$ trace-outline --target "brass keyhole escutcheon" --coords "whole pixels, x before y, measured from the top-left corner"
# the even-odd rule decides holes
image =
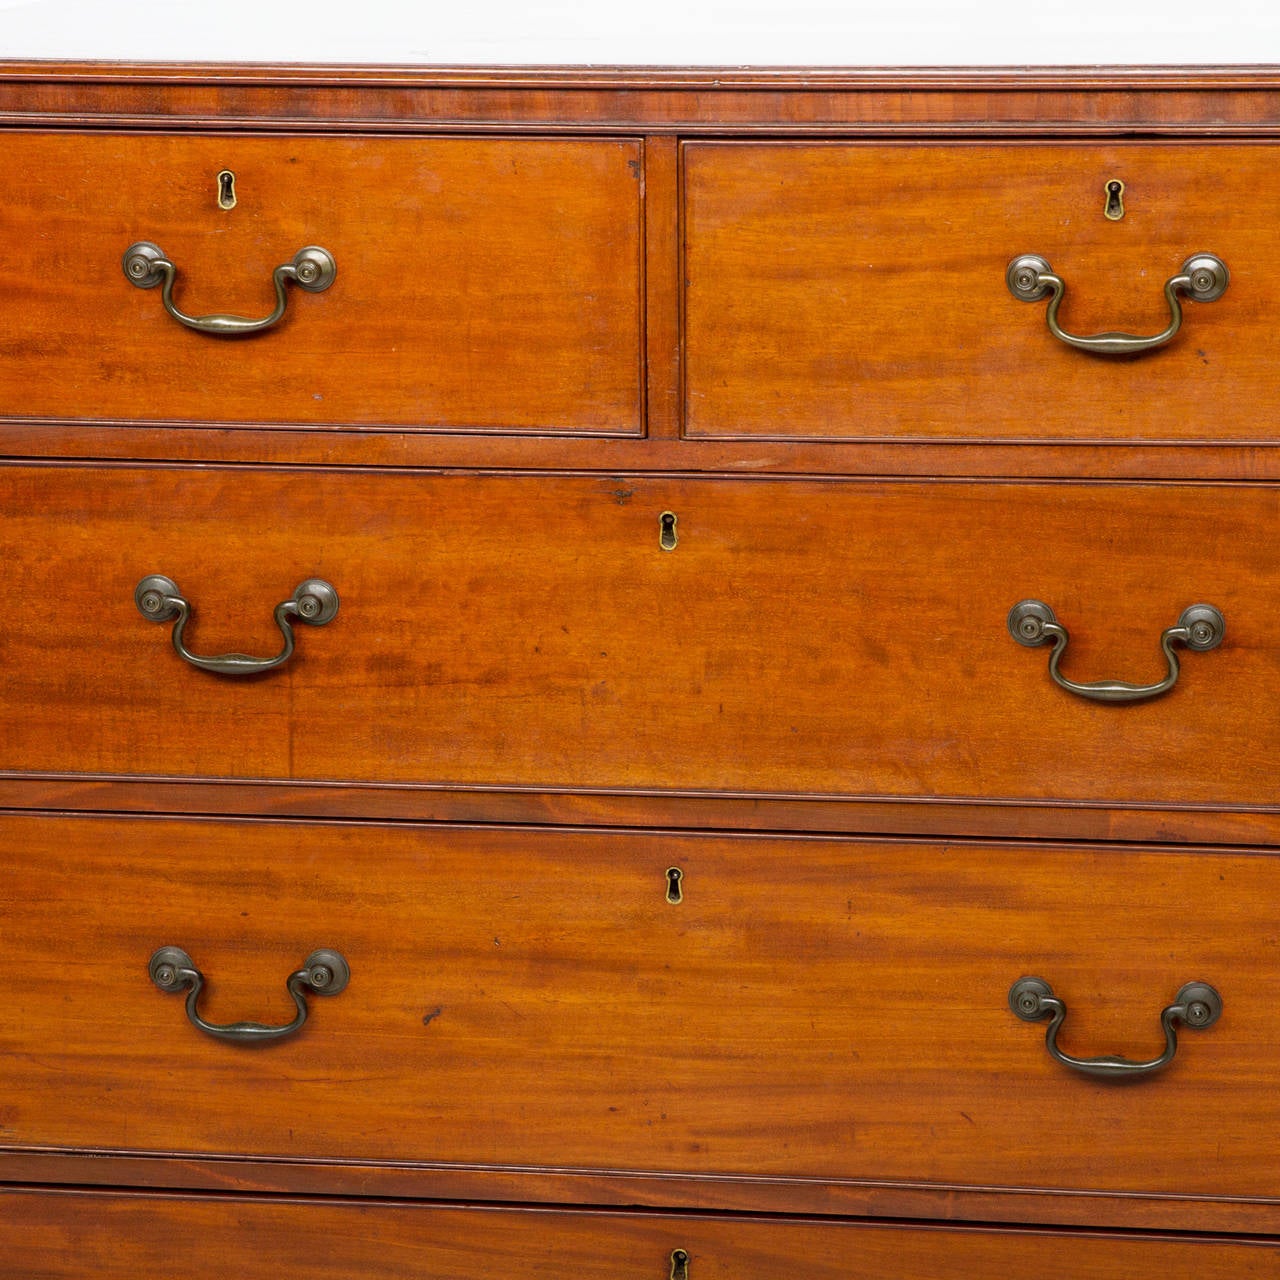
[[[233,171],[225,169],[217,173],[217,203],[219,208],[223,210],[230,210],[236,207],[237,201],[235,189],[235,175]]]
[[[684,874],[681,868],[673,866],[667,869],[666,874],[667,882],[666,901],[671,904],[680,904],[683,900],[682,882]]]
[[[660,536],[659,540],[660,548],[665,551],[674,551],[678,545],[677,516],[672,511],[663,511],[660,516]]]
[[[1104,184],[1105,199],[1104,208],[1104,217],[1109,220],[1118,221],[1125,217],[1124,198],[1125,185],[1122,180],[1112,179]]]
[[[687,1251],[682,1249],[674,1249],[670,1256],[671,1265],[670,1280],[689,1280],[689,1255]]]

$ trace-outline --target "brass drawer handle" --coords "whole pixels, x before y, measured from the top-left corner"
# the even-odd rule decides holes
[[[187,953],[178,947],[167,946],[155,951],[149,963],[149,974],[156,987],[167,993],[178,993],[187,987],[186,1014],[193,1026],[214,1038],[226,1041],[255,1044],[287,1037],[299,1030],[307,1020],[308,1010],[304,992],[309,991],[315,995],[336,995],[346,987],[350,976],[349,966],[341,954],[333,950],[323,949],[312,952],[298,971],[290,975],[286,985],[298,1011],[292,1021],[284,1026],[269,1026],[253,1022],[240,1022],[220,1025],[207,1022],[199,1013],[197,1005],[205,980]]]
[[[1007,284],[1014,297],[1031,303],[1050,296],[1046,319],[1049,330],[1057,339],[1074,348],[1101,355],[1132,355],[1164,345],[1176,335],[1182,325],[1183,313],[1178,294],[1184,293],[1193,300],[1210,303],[1223,295],[1229,283],[1229,273],[1225,264],[1213,254],[1197,254],[1187,259],[1180,272],[1165,281],[1164,292],[1170,311],[1170,324],[1160,333],[1149,336],[1110,332],[1087,336],[1070,334],[1061,328],[1057,318],[1065,290],[1065,281],[1053,272],[1047,260],[1037,255],[1023,255],[1010,262],[1006,272]]]
[[[191,613],[191,607],[173,580],[163,575],[148,575],[135,588],[135,603],[145,618],[160,623],[176,619],[172,634],[173,647],[185,661],[203,670],[234,676],[253,675],[280,666],[292,656],[295,646],[294,620],[313,626],[323,626],[337,615],[339,604],[336,590],[328,583],[319,579],[306,580],[296,588],[292,597],[276,606],[273,617],[283,636],[282,650],[272,658],[254,658],[244,654],[232,653],[213,656],[198,656],[186,648],[183,638]]]
[[[1010,1009],[1021,1020],[1032,1022],[1051,1018],[1045,1034],[1048,1053],[1057,1061],[1085,1075],[1101,1078],[1134,1077],[1153,1073],[1168,1065],[1174,1058],[1177,1048],[1176,1024],[1180,1022],[1190,1029],[1201,1030],[1213,1025],[1222,1013],[1222,1000],[1216,990],[1205,982],[1191,982],[1180,988],[1171,1004],[1161,1012],[1161,1023],[1166,1043],[1164,1051],[1156,1058],[1142,1062],[1135,1062],[1119,1055],[1079,1058],[1064,1053],[1057,1045],[1058,1032],[1067,1013],[1065,1002],[1053,996],[1049,983],[1035,977],[1024,977],[1013,984],[1008,997]]]
[[[1180,669],[1178,659],[1172,646],[1177,641],[1193,651],[1207,651],[1218,647],[1223,640],[1225,623],[1222,613],[1213,605],[1197,604],[1184,610],[1176,625],[1162,632],[1160,642],[1168,664],[1167,675],[1154,684],[1139,685],[1118,681],[1075,682],[1060,674],[1059,663],[1069,641],[1068,631],[1057,620],[1051,608],[1039,600],[1023,600],[1011,608],[1007,621],[1009,632],[1019,644],[1030,647],[1053,643],[1048,664],[1049,674],[1060,687],[1083,698],[1105,702],[1134,702],[1156,697],[1169,691],[1177,681]]]
[[[186,327],[205,333],[221,336],[239,336],[259,332],[275,325],[284,316],[286,305],[285,281],[290,280],[307,292],[321,292],[330,287],[336,276],[336,263],[329,251],[317,246],[307,246],[297,252],[292,260],[275,268],[272,278],[276,294],[276,306],[268,316],[257,320],[229,314],[190,316],[178,309],[172,297],[177,268],[153,242],[140,241],[130,246],[122,258],[125,277],[138,288],[149,289],[162,284],[162,303],[169,315]]]

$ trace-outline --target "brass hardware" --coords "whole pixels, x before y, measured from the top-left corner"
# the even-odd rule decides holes
[[[674,1249],[670,1256],[671,1267],[670,1274],[670,1280],[688,1280],[689,1274],[689,1253],[682,1249]]]
[[[1107,1055],[1091,1058],[1077,1058],[1063,1052],[1057,1045],[1058,1032],[1067,1013],[1065,1002],[1053,996],[1049,983],[1034,977],[1025,977],[1013,984],[1008,997],[1010,1009],[1019,1019],[1030,1022],[1051,1018],[1046,1034],[1046,1048],[1055,1060],[1085,1075],[1101,1078],[1131,1078],[1156,1072],[1171,1063],[1177,1049],[1176,1023],[1180,1023],[1193,1030],[1205,1029],[1217,1021],[1222,1011],[1222,1000],[1216,990],[1205,982],[1186,983],[1174,996],[1174,1002],[1162,1011],[1160,1020],[1165,1037],[1165,1050],[1157,1057],[1143,1062],[1135,1062],[1120,1055]]]
[[[1110,179],[1104,186],[1105,197],[1104,210],[1104,218],[1113,221],[1119,221],[1125,217],[1124,200],[1125,183],[1117,179]]]
[[[197,1005],[205,980],[187,953],[178,947],[167,946],[155,951],[149,963],[150,978],[160,990],[172,994],[187,989],[186,1014],[193,1026],[214,1038],[230,1042],[255,1044],[282,1039],[298,1031],[308,1019],[308,1008],[304,993],[328,996],[339,994],[348,984],[351,971],[344,957],[336,951],[323,949],[312,952],[304,961],[300,969],[288,977],[286,985],[297,1011],[292,1021],[284,1026],[269,1026],[253,1022],[240,1022],[229,1024],[210,1024],[199,1014]]]
[[[173,580],[163,575],[149,575],[140,581],[135,591],[135,602],[140,612],[151,621],[161,623],[176,619],[172,634],[173,647],[184,660],[203,670],[234,676],[252,675],[280,666],[292,656],[295,648],[294,620],[312,626],[324,626],[336,616],[339,606],[336,590],[328,583],[319,579],[306,580],[296,588],[291,598],[277,605],[274,611],[274,619],[283,636],[282,650],[274,658],[256,658],[236,653],[211,656],[197,656],[185,647],[183,636],[191,615],[191,607]]]
[[[257,320],[229,314],[214,314],[197,317],[185,314],[175,306],[172,296],[177,268],[154,243],[142,241],[131,245],[125,253],[122,264],[126,278],[137,287],[147,289],[162,285],[162,303],[169,315],[183,325],[203,333],[219,336],[240,336],[262,331],[276,324],[284,315],[287,302],[285,284],[289,280],[307,292],[322,292],[331,286],[336,276],[336,263],[328,251],[317,246],[309,246],[299,250],[292,260],[275,268],[272,278],[276,295],[276,308],[267,316]]]
[[[666,876],[667,880],[666,901],[671,904],[679,904],[683,901],[682,882],[684,873],[681,868],[673,866],[667,869]]]
[[[1074,348],[1100,355],[1132,355],[1163,346],[1177,334],[1183,322],[1183,311],[1178,295],[1183,292],[1194,301],[1211,302],[1222,296],[1229,284],[1229,273],[1225,264],[1213,254],[1199,254],[1186,259],[1179,273],[1166,280],[1164,290],[1171,317],[1167,328],[1156,335],[1144,336],[1113,332],[1086,336],[1069,334],[1061,328],[1057,318],[1065,290],[1065,282],[1054,273],[1046,259],[1037,255],[1023,255],[1011,261],[1006,272],[1007,285],[1014,297],[1030,303],[1050,297],[1046,315],[1047,326],[1055,338]]]
[[[660,532],[659,545],[663,551],[674,551],[678,545],[677,516],[672,511],[664,511],[660,516]]]
[[[1118,681],[1075,682],[1060,674],[1059,664],[1070,637],[1047,604],[1037,600],[1022,600],[1010,610],[1007,620],[1008,631],[1018,643],[1029,648],[1053,643],[1048,664],[1049,674],[1060,687],[1083,698],[1105,702],[1135,702],[1159,696],[1172,689],[1179,676],[1179,661],[1172,647],[1175,641],[1196,652],[1209,651],[1219,646],[1224,638],[1225,621],[1221,612],[1213,605],[1197,604],[1185,609],[1174,626],[1161,633],[1160,643],[1168,664],[1167,676],[1155,684],[1139,685]]]
[[[235,190],[235,175],[233,171],[224,169],[217,174],[217,206],[223,210],[230,210],[236,208],[237,198]]]

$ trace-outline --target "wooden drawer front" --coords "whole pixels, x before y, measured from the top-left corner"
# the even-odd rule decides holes
[[[0,768],[28,771],[419,783],[907,797],[971,796],[1275,807],[1280,649],[1276,631],[1278,491],[1269,487],[836,482],[351,474],[285,471],[11,466],[1,469],[0,586],[11,603],[0,637]],[[1009,607],[1030,596],[1048,603],[1071,634],[1062,670],[1077,680],[1157,681],[1166,670],[1158,639],[1187,606],[1206,601],[1224,611],[1227,639],[1215,652],[1182,654],[1182,677],[1168,696],[1135,705],[1102,705],[1065,693],[1049,680],[1046,650],[1018,646],[1005,627]],[[134,607],[135,585],[153,573],[168,574],[194,606],[187,641],[197,653],[273,654],[281,647],[271,609],[311,576],[333,583],[342,604],[325,628],[302,627],[295,658],[266,677],[244,680],[193,670],[170,649],[169,632]],[[659,547],[660,514],[678,514],[676,550]]]
[[[1271,1196],[1280,1178],[1280,1057],[1272,1027],[1280,998],[1280,943],[1274,925],[1280,865],[1271,855],[680,835],[659,833],[8,816],[0,827],[0,948],[7,976],[0,1008],[0,1081],[6,1146],[636,1170],[1204,1195]],[[1069,1008],[1061,1043],[1078,1056],[1154,1057],[1163,1047],[1158,1015],[1186,982],[1210,982],[1226,1006],[1215,1026],[1182,1033],[1174,1061],[1162,1073],[1129,1085],[1084,1077],[1049,1059],[1042,1025],[1018,1021],[1006,1000],[1023,976],[1042,977]],[[311,997],[308,1023],[291,1037],[255,1048],[219,1042],[188,1024],[181,995],[163,993],[148,978],[150,956],[165,945],[183,948],[208,981],[198,1011],[211,1022],[287,1023],[294,1012],[284,981],[315,948],[337,949],[351,966],[348,988],[328,999]],[[681,902],[668,902],[669,868],[681,868]]]
[[[569,1272],[586,1280],[669,1280],[673,1251],[685,1252],[688,1280],[940,1280],[987,1280],[998,1274],[1032,1275],[1052,1280],[1235,1280],[1274,1276],[1278,1256],[1274,1242],[1183,1237],[899,1227],[778,1219],[470,1208],[398,1204],[121,1195],[105,1193],[10,1191],[0,1195],[0,1275],[18,1280],[84,1280],[205,1280],[232,1275],[238,1280],[354,1280],[552,1280]]]
[[[686,268],[687,432],[692,436],[1077,441],[1272,440],[1280,378],[1272,300],[1280,295],[1280,258],[1273,229],[1280,215],[1274,145],[1157,144],[915,145],[697,143],[684,146]],[[1020,254],[1043,256],[1067,285],[1060,320],[1068,332],[1158,334],[1170,320],[1162,286],[1191,255],[1211,252],[1226,263],[1232,280],[1224,296],[1212,303],[1187,302],[1184,330],[1167,346],[1137,358],[1111,359],[1068,348],[1046,330],[1046,304],[1018,302],[1006,287],[1006,268]],[[1123,220],[1106,219],[1104,185],[1113,178],[1126,183]]]
[[[640,145],[632,140],[148,136],[10,133],[0,145],[8,180],[0,227],[6,249],[0,267],[0,413],[9,416],[228,423],[340,424],[465,431],[569,431],[637,435],[641,424]],[[178,268],[174,300],[187,313],[269,314],[275,301],[271,272],[305,246],[320,245],[337,261],[335,284],[315,295],[290,286],[285,319],[271,332],[247,338],[209,336],[186,329],[163,313],[159,291],[133,288],[122,271],[123,252],[137,241],[154,241]],[[236,175],[237,206],[219,209],[217,174],[226,168]]]

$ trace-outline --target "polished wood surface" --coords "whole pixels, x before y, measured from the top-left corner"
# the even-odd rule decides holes
[[[1233,1277],[1274,1272],[1280,1238],[1276,800],[1276,403],[1273,151],[1280,142],[1280,69],[692,70],[128,66],[0,63],[0,149],[11,177],[0,279],[0,961],[0,1276],[242,1276],[671,1276],[671,1249],[690,1250],[690,1276]],[[1010,256],[1041,252],[1067,280],[1066,327],[1152,332],[1165,322],[1162,283],[1194,251],[1226,258],[1232,285],[1159,353],[1111,362],[1063,349],[1003,282]],[[240,682],[192,670],[133,605],[138,580],[169,574],[195,606],[188,641],[198,653],[277,651],[271,609],[310,575],[335,583],[342,609],[278,671]],[[1160,678],[1159,633],[1201,600],[1227,615],[1224,646],[1184,657],[1176,689],[1142,706],[1090,705],[1052,685],[1045,651],[1016,646],[1004,618],[1023,597],[1047,600],[1072,634],[1064,671],[1076,680]],[[1151,1058],[1162,1049],[1159,1012],[1190,979],[1214,983],[1226,1010],[1156,1077],[1120,1085],[1070,1072],[1006,1006],[1010,984],[1033,973],[1067,1002],[1066,1051]],[[178,302],[192,312],[268,310],[270,269],[310,242],[334,251],[338,282],[320,296],[293,290],[279,329],[239,343],[186,332],[119,271],[126,244],[155,239],[179,263]],[[354,976],[293,1038],[253,1050],[204,1037],[146,972],[160,945],[184,946],[206,975],[205,1017],[282,1024],[294,1013],[284,982],[314,947],[342,950]],[[1103,181],[1126,182],[1126,219],[1101,218]],[[235,169],[240,205],[215,209],[214,174]],[[677,550],[658,547],[660,512],[679,517]]]
[[[320,1201],[310,1202],[16,1190],[0,1195],[0,1275],[18,1280],[80,1280],[87,1274],[110,1280],[198,1280],[230,1274],[241,1280],[268,1280],[298,1274],[321,1280],[435,1280],[463,1276],[540,1280],[570,1271],[589,1280],[668,1280],[673,1250],[685,1250],[689,1277],[776,1280],[797,1275],[862,1280],[934,1280],[941,1274],[975,1277],[1027,1272],[1053,1280],[1109,1280],[1118,1273],[1139,1280],[1236,1280],[1273,1275],[1277,1250],[1270,1242],[1203,1237],[947,1229],[798,1220],[527,1210]]]
[[[985,441],[1262,441],[1272,439],[1280,385],[1274,338],[1280,269],[1271,230],[1280,214],[1272,173],[1278,154],[1266,145],[985,145],[981,147],[690,143],[684,147],[686,430],[692,436],[848,439],[913,438]],[[1225,261],[1233,277],[1225,295],[1213,303],[1184,302],[1183,330],[1165,347],[1133,358],[1105,358],[1069,348],[1047,332],[1044,303],[1019,302],[1006,287],[1005,268],[1018,255],[1039,254],[1067,284],[1060,320],[1067,332],[1160,334],[1170,319],[1162,288],[1191,255],[1210,251]],[[1125,182],[1125,216],[1117,222],[1103,217],[1106,182]]]
[[[629,140],[262,138],[30,132],[0,135],[9,193],[0,212],[0,234],[11,247],[0,267],[0,328],[5,334],[0,373],[0,413],[7,416],[378,426],[402,430],[535,431],[635,435],[642,432],[641,146]],[[188,314],[267,315],[274,304],[271,272],[306,245],[322,245],[337,262],[336,283],[319,295],[290,287],[286,316],[274,330],[245,338],[220,338],[186,329],[163,312],[159,291],[135,289],[120,269],[126,247],[143,240],[156,242],[179,269],[174,300]],[[234,171],[238,203],[230,212],[216,207],[217,173]]]
[[[719,439],[605,437],[576,433],[548,436],[529,432],[501,434],[413,432],[284,426],[219,428],[176,423],[144,425],[121,421],[85,424],[62,419],[0,419],[0,456],[55,459],[190,461],[367,467],[592,473],[694,473],[750,475],[805,475],[1040,478],[1280,481],[1280,448],[1268,441],[1250,445],[1088,444],[1041,445],[939,442],[874,442]],[[650,376],[650,388],[671,399],[669,374]],[[651,417],[650,431],[666,430],[674,414],[660,424]],[[667,352],[667,365],[677,364],[677,356]]]
[[[909,139],[981,137],[987,145],[923,148],[969,167],[984,153],[1019,156],[1046,150],[1008,137],[1099,136],[1104,142],[1048,148],[1055,154],[1163,154],[1163,171],[1141,175],[1149,195],[1185,194],[1209,233],[1230,222],[1246,240],[1263,232],[1243,224],[1270,198],[1266,174],[1215,167],[1214,156],[1269,154],[1259,142],[1280,130],[1275,69],[916,72],[238,68],[3,63],[0,67],[0,146],[36,207],[12,200],[0,217],[14,244],[3,294],[19,306],[0,379],[0,450],[9,455],[600,470],[1280,478],[1280,458],[1254,392],[1270,346],[1221,348],[1190,370],[1203,412],[1156,421],[1157,406],[1110,413],[1089,384],[1096,360],[1050,348],[1041,305],[1018,304],[984,275],[1031,355],[1072,372],[1090,411],[1040,435],[1044,449],[1013,443],[1012,426],[989,432],[953,383],[922,372],[921,418],[869,419],[831,376],[856,356],[824,354],[814,372],[834,401],[805,426],[739,386],[741,422],[718,387],[714,405],[689,400],[691,440],[670,438],[680,416],[675,153],[680,135],[761,133]],[[122,288],[118,252],[137,235],[135,210],[151,210],[183,272],[177,295],[197,308],[266,311],[282,236],[344,235],[338,285],[322,296],[292,296],[285,329],[244,343],[189,334],[160,313],[158,296]],[[1082,261],[1066,311],[1105,326],[1127,306],[1143,321],[1160,315],[1162,270],[1111,249]],[[1096,193],[1016,165],[995,184],[1014,182],[1021,196],[974,184],[981,238],[1045,194],[1095,217]],[[1228,307],[1264,329],[1266,255],[1231,267],[1237,283],[1218,304],[1190,307],[1189,334]],[[228,214],[212,210],[212,177],[230,149],[250,167],[252,200]],[[139,325],[105,333],[118,344],[155,336],[159,347],[108,360],[98,295],[118,298]],[[848,197],[863,224],[902,241],[903,225],[874,204],[875,176]],[[1122,224],[1105,224],[1117,244],[1174,219],[1171,206],[1133,211]],[[944,238],[939,266],[925,265],[917,299],[943,300],[957,263]],[[1134,363],[1110,383],[1151,380],[1180,358],[1170,351]],[[431,247],[422,273],[402,268],[391,227]],[[1194,136],[1195,164],[1180,163],[1181,147],[1115,141],[1134,134]],[[1245,389],[1221,412],[1219,369],[1244,363]],[[448,202],[397,200],[397,189],[428,191],[444,177]],[[407,324],[427,356],[412,361],[392,330]],[[156,358],[167,371],[164,398],[137,365]],[[837,246],[828,282],[857,267]],[[53,378],[31,345],[42,334],[43,355],[67,362]],[[725,320],[714,299],[701,312],[702,331]],[[1056,393],[1033,396],[1034,412],[1053,414]],[[757,282],[749,278],[724,305],[739,307]],[[1202,145],[1207,138],[1249,137],[1254,145]],[[762,317],[767,326],[795,324],[792,310]],[[387,159],[375,169],[353,161],[372,149]],[[64,341],[68,319],[84,326],[79,344]],[[964,324],[975,309],[962,305],[945,322]],[[966,445],[949,442],[968,413]],[[915,153],[910,144],[856,150]],[[823,281],[804,304],[822,309]],[[649,187],[643,217],[636,175]],[[692,154],[726,148],[694,141]],[[591,129],[594,139],[551,137]],[[573,191],[569,223],[559,197]],[[50,226],[65,246],[50,253]],[[501,167],[518,153],[520,173]]]
[[[491,1165],[926,1183],[1268,1199],[1280,1171],[1272,1135],[1280,1121],[1271,1012],[1280,996],[1272,913],[1280,867],[1268,853],[709,836],[674,833],[47,817],[7,817],[0,829],[8,991],[0,1040],[5,1145]],[[1049,1060],[1042,1026],[1017,1021],[1005,1003],[1013,981],[1040,975],[1068,1005],[1067,1051],[1149,1058],[1163,1047],[1158,1014],[1186,981],[1211,981],[1226,1003],[1221,1022],[1200,1034],[1184,1030],[1175,1063],[1159,1076],[1126,1085],[1085,1079]],[[338,948],[352,966],[351,986],[333,999],[314,999],[307,1027],[289,1040],[253,1049],[216,1042],[187,1024],[182,998],[157,991],[146,974],[152,952],[180,945],[208,978],[201,1012],[213,1022],[289,1020],[284,980],[315,947]],[[681,867],[683,902],[667,901],[668,867]]]
[[[477,787],[410,784],[220,780],[139,775],[124,777],[73,773],[36,774],[14,770],[0,773],[0,808],[163,814],[195,812],[216,815],[262,814],[268,816],[605,826],[646,826],[738,830],[915,835],[1254,844],[1280,841],[1280,811],[1273,806],[1243,809],[1172,802],[1156,805],[934,797],[896,800],[752,794],[748,799],[732,792],[692,792],[556,787]]]
[[[1280,586],[1269,549],[1280,501],[1273,487],[939,484],[443,475],[13,465],[1,469],[0,585],[15,607],[0,637],[0,710],[7,724],[0,763],[7,771],[494,787],[710,792],[721,795],[1045,801],[1275,810],[1274,698],[1280,679],[1272,605]],[[1057,689],[1047,674],[1047,650],[1019,647],[1005,629],[1008,609],[1027,596],[1047,601],[1072,635],[1063,670],[1076,679],[1156,680],[1165,673],[1158,637],[1191,603],[1211,602],[1226,614],[1226,642],[1216,652],[1184,653],[1178,686],[1165,698],[1129,706],[1093,704]],[[337,619],[322,629],[301,628],[295,659],[263,677],[240,680],[197,672],[172,653],[168,626],[145,620],[134,605],[134,586],[152,572],[173,577],[195,608],[187,641],[198,653],[274,654],[280,645],[271,610],[308,576],[330,580],[343,602]],[[678,513],[678,549],[659,549],[659,514]]]
[[[573,1169],[429,1162],[322,1161],[89,1150],[11,1148],[0,1145],[0,1174],[7,1183],[222,1193],[397,1198],[456,1202],[684,1211],[813,1215],[1039,1227],[1056,1226],[1094,1229],[1280,1235],[1280,1201],[1158,1193],[1099,1197],[1098,1193],[901,1181],[813,1178],[783,1175],[688,1175],[631,1170]]]
[[[995,136],[1186,134],[1200,137],[1273,135],[1280,131],[1280,77],[1274,65],[1261,67],[880,69],[764,68],[402,68],[26,62],[0,62],[0,124],[46,123],[80,128],[85,119],[145,126],[161,115],[179,128],[452,131],[460,127],[606,132],[641,128],[686,134],[738,132]]]

